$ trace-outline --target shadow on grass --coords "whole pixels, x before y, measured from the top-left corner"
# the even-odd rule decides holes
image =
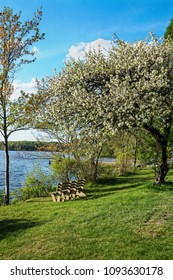
[[[110,185],[121,185],[130,183],[130,184],[134,182],[136,183],[137,182],[141,183],[151,181],[153,180],[154,183],[154,174],[150,173],[152,172],[147,170],[143,170],[142,169],[143,173],[130,173],[126,175],[117,177],[115,178],[104,178],[98,179],[96,183],[98,184],[105,185],[105,184]]]
[[[164,182],[166,183],[159,184],[155,184],[149,185],[148,189],[149,188],[151,190],[158,192],[169,191],[173,191],[173,182]]]
[[[115,187],[107,188],[100,188],[102,189],[95,187],[96,188],[92,188],[88,190],[87,191],[87,195],[86,199],[95,199],[106,196],[113,194],[114,194],[118,191],[121,191],[129,189],[133,189],[139,187],[140,187],[142,186],[137,183],[136,184],[132,184],[127,186],[119,187],[113,186]]]
[[[138,173],[132,173],[128,174],[125,176],[121,176],[114,178],[104,178],[100,179],[95,183],[90,183],[90,184],[86,190],[87,194],[87,198],[85,199],[93,199],[113,194],[117,192],[117,191],[121,191],[130,189],[139,188],[147,184],[147,183],[151,183],[151,185],[154,179],[153,175],[150,170],[142,170],[142,172]]]
[[[31,221],[23,219],[3,219],[5,220],[0,220],[0,240],[6,237],[7,235],[11,235],[16,233],[17,232],[25,230],[29,228],[37,226],[41,224],[40,222],[35,221]]]

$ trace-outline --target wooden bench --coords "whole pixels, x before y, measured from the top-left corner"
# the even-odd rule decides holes
[[[85,183],[85,179],[78,179],[80,180],[70,182],[60,183],[59,183],[56,191],[50,193],[52,198],[53,202],[61,202],[68,200],[72,200],[76,198],[85,197],[86,195],[83,190],[84,188]]]

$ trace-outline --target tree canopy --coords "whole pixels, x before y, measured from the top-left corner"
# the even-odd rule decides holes
[[[156,182],[158,183],[163,182],[168,170],[167,155],[167,147],[172,127],[173,117],[173,51],[172,53],[173,45],[172,41],[168,39],[164,40],[159,39],[151,33],[146,39],[132,43],[126,42],[122,40],[115,40],[111,49],[106,56],[100,51],[87,53],[84,60],[71,60],[67,62],[65,67],[62,72],[46,80],[46,91],[51,97],[51,101],[47,109],[56,120],[61,120],[68,119],[72,124],[77,123],[79,128],[91,130],[95,133],[109,131],[113,132],[119,129],[123,130],[144,129],[148,131],[156,141],[159,155]]]

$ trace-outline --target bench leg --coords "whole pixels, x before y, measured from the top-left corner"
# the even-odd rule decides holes
[[[56,202],[60,202],[61,195],[56,195]]]
[[[53,194],[51,194],[51,195],[53,202],[56,202],[56,196]]]

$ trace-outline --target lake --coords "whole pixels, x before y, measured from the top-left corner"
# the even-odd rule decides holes
[[[51,173],[50,172],[50,169],[49,160],[51,157],[51,153],[47,152],[23,151],[11,151],[9,152],[10,158],[10,189],[13,190],[22,186],[28,174],[32,172],[38,166],[40,166],[43,171],[47,174]],[[4,189],[5,171],[5,155],[4,151],[0,151],[0,189]]]
[[[50,152],[26,151],[11,151],[9,152],[10,158],[10,190],[13,190],[22,186],[28,174],[34,171],[38,166],[42,169],[45,174],[50,174],[50,168],[49,161],[52,157]],[[5,152],[0,150],[0,189],[4,191],[5,171]],[[114,162],[114,159],[110,158],[101,158],[101,161],[112,162]]]

